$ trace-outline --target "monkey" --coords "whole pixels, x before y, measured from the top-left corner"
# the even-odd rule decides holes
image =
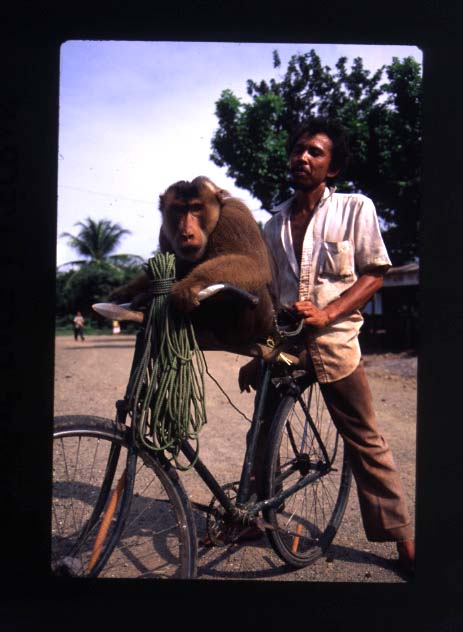
[[[161,253],[172,252],[176,255],[176,280],[171,289],[171,299],[177,309],[190,315],[199,339],[203,338],[206,344],[218,344],[217,348],[243,344],[264,336],[271,330],[273,323],[273,305],[270,287],[272,276],[270,259],[261,231],[251,212],[243,202],[217,186],[207,177],[199,176],[191,181],[179,181],[169,186],[159,198],[159,207],[162,217],[162,223],[159,235],[159,246]],[[224,291],[200,303],[198,299],[198,291],[215,283],[229,283],[256,295],[260,298],[258,305],[254,308]],[[126,285],[110,294],[109,301],[125,302],[149,290],[149,276],[143,273]]]

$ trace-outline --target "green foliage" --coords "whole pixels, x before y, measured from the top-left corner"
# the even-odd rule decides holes
[[[70,278],[73,274],[73,271],[71,270],[63,272],[58,270],[56,277],[56,313],[58,318],[63,321],[62,324],[64,325],[68,319],[68,308],[67,299],[65,295],[65,288],[66,284]]]
[[[143,258],[136,255],[126,254],[111,254],[119,243],[123,235],[131,233],[118,224],[114,224],[107,220],[95,221],[89,218],[83,222],[78,223],[81,229],[77,237],[64,232],[61,236],[70,237],[70,244],[81,255],[89,259],[67,263],[62,268],[72,265],[72,269],[62,269],[57,271],[56,282],[56,309],[57,325],[62,326],[71,323],[76,312],[81,311],[88,323],[92,322],[99,327],[108,326],[108,321],[99,316],[91,309],[91,304],[99,302],[105,302],[110,292],[114,289],[126,283],[140,272]]]
[[[342,180],[337,182],[338,190],[363,192],[374,200],[380,216],[387,226],[384,237],[394,263],[399,264],[413,259],[417,254],[417,235],[419,220],[421,149],[421,77],[419,64],[411,57],[401,60],[394,58],[390,66],[380,68],[373,74],[364,68],[362,58],[355,58],[349,70],[346,57],[340,57],[333,72],[329,66],[323,66],[315,50],[305,54],[292,56],[281,80],[272,79],[268,82],[248,80],[247,91],[251,101],[244,103],[229,90],[224,90],[215,105],[219,126],[212,140],[211,160],[219,166],[227,166],[227,175],[233,178],[237,186],[249,190],[268,212],[292,193],[288,177],[286,144],[289,132],[299,123],[310,116],[321,115],[340,119],[349,131],[352,158]],[[282,65],[276,50],[272,56],[275,69]]]
[[[238,186],[249,190],[253,196],[260,200],[264,208],[270,209],[278,195],[281,187],[281,174],[285,172],[287,163],[286,150],[287,131],[280,124],[284,110],[284,101],[280,96],[262,89],[262,93],[256,96],[252,104],[243,104],[229,90],[225,90],[217,104],[216,113],[220,122],[220,127],[213,138],[211,159],[219,166],[227,165],[227,175],[233,178]]]
[[[77,270],[65,272],[57,271],[56,284],[56,308],[57,322],[61,325],[71,321],[77,310],[81,311],[85,318],[90,319],[101,325],[103,321],[91,308],[92,303],[107,302],[107,297],[112,290],[126,283],[141,271],[141,265],[124,266],[110,262],[90,262],[83,265]]]
[[[124,274],[122,270],[113,264],[106,262],[92,262],[82,266],[81,268],[73,273],[64,285],[64,296],[69,312],[74,313],[79,310],[85,315],[89,316],[92,312],[91,307],[92,303],[103,302],[112,289],[123,284],[124,280]]]
[[[80,255],[95,261],[102,261],[107,259],[120,242],[123,235],[130,234],[131,231],[123,228],[118,224],[106,219],[95,221],[89,217],[83,222],[79,222],[74,225],[82,227],[76,236],[66,232],[62,233],[60,237],[68,237],[70,246],[77,251]]]

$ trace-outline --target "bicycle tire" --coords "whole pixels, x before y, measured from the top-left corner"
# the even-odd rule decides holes
[[[197,576],[197,543],[196,528],[190,502],[176,471],[162,455],[155,456],[144,451],[138,453],[131,448],[131,430],[125,426],[104,418],[92,416],[63,416],[55,418],[53,438],[53,469],[51,563],[54,574],[62,576],[124,578],[174,578],[189,579]],[[110,524],[96,564],[89,566],[96,539],[105,516]],[[108,508],[112,498],[115,503],[115,510],[110,521]],[[121,492],[118,499],[112,495],[120,480]],[[110,453],[115,467],[110,466]],[[106,475],[106,489],[103,484]]]
[[[315,383],[303,388],[300,393],[289,393],[283,397],[275,413],[270,432],[271,439],[266,455],[264,481],[266,497],[270,497],[296,483],[302,476],[318,471],[328,459],[331,463],[331,469],[287,498],[281,508],[264,510],[264,516],[272,527],[267,533],[271,545],[280,558],[292,567],[301,568],[320,558],[334,539],[344,514],[349,496],[352,474],[344,448],[344,443],[334,426],[322,396],[319,385]],[[327,449],[325,454],[320,443],[320,438]],[[313,426],[309,423],[308,414],[313,421]]]

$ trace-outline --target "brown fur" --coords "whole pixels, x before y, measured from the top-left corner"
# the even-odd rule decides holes
[[[172,289],[172,298],[177,308],[185,312],[190,312],[197,331],[212,334],[217,340],[225,345],[241,344],[264,335],[272,328],[272,303],[268,289],[271,279],[271,270],[267,249],[259,228],[251,213],[244,203],[236,198],[229,197],[227,192],[219,188],[207,178],[200,177],[190,182],[180,182],[170,186],[160,198],[160,209],[164,218],[159,237],[160,252],[175,252],[177,280]],[[181,239],[181,224],[178,220],[179,212],[173,212],[175,205],[188,206],[193,203],[202,210],[196,210],[194,223],[190,223],[191,238],[206,247],[199,260],[192,261],[184,252],[185,243]],[[215,283],[228,283],[258,295],[260,300],[256,308],[251,307],[227,293],[220,293],[198,305],[197,294],[202,288]],[[141,275],[125,286],[117,290],[109,297],[122,303],[147,290],[147,275]]]

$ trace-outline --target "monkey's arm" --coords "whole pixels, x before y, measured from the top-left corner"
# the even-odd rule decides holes
[[[256,290],[265,285],[271,281],[271,275],[269,267],[266,262],[244,254],[228,254],[218,256],[203,262],[195,268],[181,281],[176,285],[185,284],[199,284],[205,287],[208,285],[221,282],[232,284],[251,292]]]
[[[177,308],[187,313],[199,305],[197,294],[203,288],[216,283],[228,283],[250,292],[256,292],[271,282],[271,275],[269,267],[262,261],[248,255],[240,254],[230,254],[220,256],[207,260],[196,267],[183,279],[173,286],[171,292]]]

